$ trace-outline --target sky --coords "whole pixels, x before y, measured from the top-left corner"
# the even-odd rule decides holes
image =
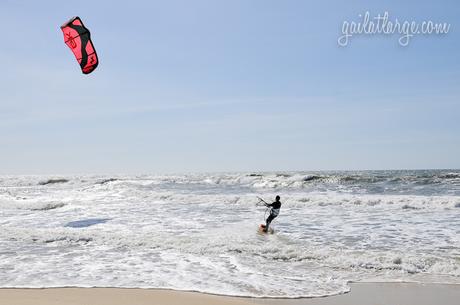
[[[276,1],[269,0],[127,1],[42,1],[0,0],[0,25],[3,29],[0,51],[2,71],[0,78],[0,174],[140,174],[206,172],[460,168],[460,26],[458,1]],[[345,48],[338,44],[344,22],[358,21],[367,10],[372,17],[389,12],[389,20],[450,23],[450,32],[444,35],[415,35],[406,47],[398,43],[399,35],[353,35]],[[91,74],[83,75],[73,55],[64,43],[60,25],[73,16],[79,16],[90,30],[100,61],[99,67]]]

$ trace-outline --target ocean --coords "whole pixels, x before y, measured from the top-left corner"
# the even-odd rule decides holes
[[[460,283],[460,170],[419,170],[415,171],[375,171],[220,173],[172,175],[106,176],[0,176],[0,287],[130,287],[175,289],[238,296],[295,298],[333,295],[349,291],[349,283],[363,281],[442,283]],[[280,194],[282,205],[280,216],[273,221],[274,234],[260,234],[257,228],[269,214],[257,197],[271,202]]]

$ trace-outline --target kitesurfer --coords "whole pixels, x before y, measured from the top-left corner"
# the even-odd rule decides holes
[[[267,219],[266,220],[266,224],[264,228],[263,229],[264,232],[267,232],[269,228],[270,223],[279,215],[281,206],[280,197],[281,196],[277,195],[274,202],[270,204],[264,202],[267,207],[271,208],[270,211],[270,213]]]

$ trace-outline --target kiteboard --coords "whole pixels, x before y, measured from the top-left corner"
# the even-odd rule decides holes
[[[259,233],[264,234],[273,234],[274,232],[275,231],[271,228],[268,229],[268,231],[265,231],[265,229],[266,225],[264,224],[260,224],[259,227]]]

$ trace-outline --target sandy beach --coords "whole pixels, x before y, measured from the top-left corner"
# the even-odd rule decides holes
[[[191,292],[185,292],[169,290],[145,289],[95,288],[57,288],[35,289],[0,289],[0,305],[59,305],[63,304],[72,305],[86,305],[90,304],[101,305],[145,305],[150,304],[173,305],[186,304],[190,305],[201,304],[208,305],[212,304],[225,305],[261,304],[270,305],[375,305],[433,305],[437,304],[450,305],[457,305],[460,298],[460,285],[400,283],[355,283],[351,285],[351,292],[341,295],[319,298],[295,299],[274,299],[230,297]]]

